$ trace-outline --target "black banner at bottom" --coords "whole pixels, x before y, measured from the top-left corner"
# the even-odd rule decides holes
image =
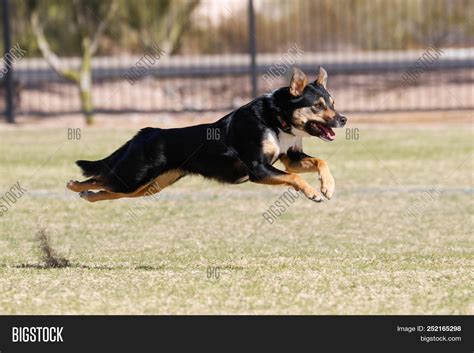
[[[27,352],[118,352],[195,350],[218,351],[236,350],[247,351],[279,349],[291,352],[310,351],[353,352],[389,352],[396,351],[419,352],[474,352],[473,316],[236,316],[53,316],[0,316],[0,353]]]

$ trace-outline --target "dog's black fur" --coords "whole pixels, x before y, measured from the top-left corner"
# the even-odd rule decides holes
[[[271,93],[259,97],[213,123],[181,128],[164,129],[147,127],[141,130],[130,140],[105,159],[94,161],[80,160],[76,162],[86,176],[102,183],[104,189],[112,193],[130,194],[156,179],[160,175],[173,170],[180,170],[181,176],[196,174],[222,182],[235,184],[248,180],[255,182],[261,182],[287,173],[272,166],[276,159],[284,155],[296,160],[308,157],[299,149],[294,146],[287,151],[283,151],[275,158],[263,148],[262,144],[272,131],[279,139],[283,134],[290,136],[300,133],[307,135],[319,136],[330,127],[342,127],[346,119],[334,110],[333,101],[325,87],[325,81],[307,84],[306,77],[301,78],[301,71],[296,71],[290,86],[281,88]],[[294,116],[296,111],[307,111],[303,108],[310,109],[319,116],[317,120],[306,117],[296,125]],[[331,119],[321,118],[328,110],[333,113]],[[323,97],[325,109],[320,108],[321,102],[315,103]],[[326,126],[322,131],[317,127]]]

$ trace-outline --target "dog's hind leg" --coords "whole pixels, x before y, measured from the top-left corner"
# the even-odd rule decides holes
[[[103,190],[96,192],[88,190],[84,191],[81,191],[79,194],[80,197],[90,202],[92,202],[108,200],[121,199],[119,198],[129,197],[128,194],[113,193],[108,191]]]
[[[81,182],[72,180],[71,180],[67,183],[66,187],[70,190],[75,192],[79,192],[89,190],[96,190],[103,189],[104,187],[103,183],[97,179],[95,178],[91,178]]]
[[[166,187],[171,185],[183,177],[186,174],[182,170],[177,169],[173,170],[170,170],[160,175],[151,182],[137,192],[128,197],[135,197],[148,196],[159,192]]]
[[[88,201],[92,202],[108,200],[112,200],[122,198],[146,197],[159,192],[169,185],[171,185],[186,174],[182,171],[177,169],[168,171],[160,175],[149,183],[141,187],[135,191],[131,193],[115,193],[103,190],[98,192],[93,192],[88,190],[80,192],[80,197]]]
[[[97,192],[86,190],[87,191],[83,191],[79,192],[79,196],[84,199],[90,202],[93,202],[107,200],[119,199],[120,198],[127,197],[127,194],[112,193],[112,192],[102,190]]]

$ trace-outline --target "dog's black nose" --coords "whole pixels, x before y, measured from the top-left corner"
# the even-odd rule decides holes
[[[347,121],[347,118],[345,116],[341,116],[340,115],[339,120],[342,125],[345,125]]]

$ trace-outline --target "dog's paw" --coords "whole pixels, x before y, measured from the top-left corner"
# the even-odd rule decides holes
[[[307,198],[311,200],[312,201],[317,202],[319,203],[323,201],[323,199],[319,192],[315,190],[315,189],[311,187],[307,187],[307,188],[301,190]]]
[[[79,192],[79,197],[80,197],[90,202],[94,201],[92,199],[94,192],[90,191],[86,190],[88,191],[83,191]]]
[[[318,194],[316,194],[312,196],[308,196],[308,198],[312,201],[319,203],[323,201],[323,198]]]
[[[333,177],[331,176],[325,178],[321,178],[321,189],[320,189],[322,193],[328,200],[331,199],[334,194],[335,188],[335,182]]]
[[[329,200],[331,199],[334,194],[335,189],[335,185],[333,184],[331,185],[326,185],[321,187],[321,191],[324,196]]]
[[[78,189],[77,191],[76,186],[78,182],[78,181],[73,180],[69,180],[69,181],[66,186],[69,190],[74,191],[76,191],[77,193]]]

